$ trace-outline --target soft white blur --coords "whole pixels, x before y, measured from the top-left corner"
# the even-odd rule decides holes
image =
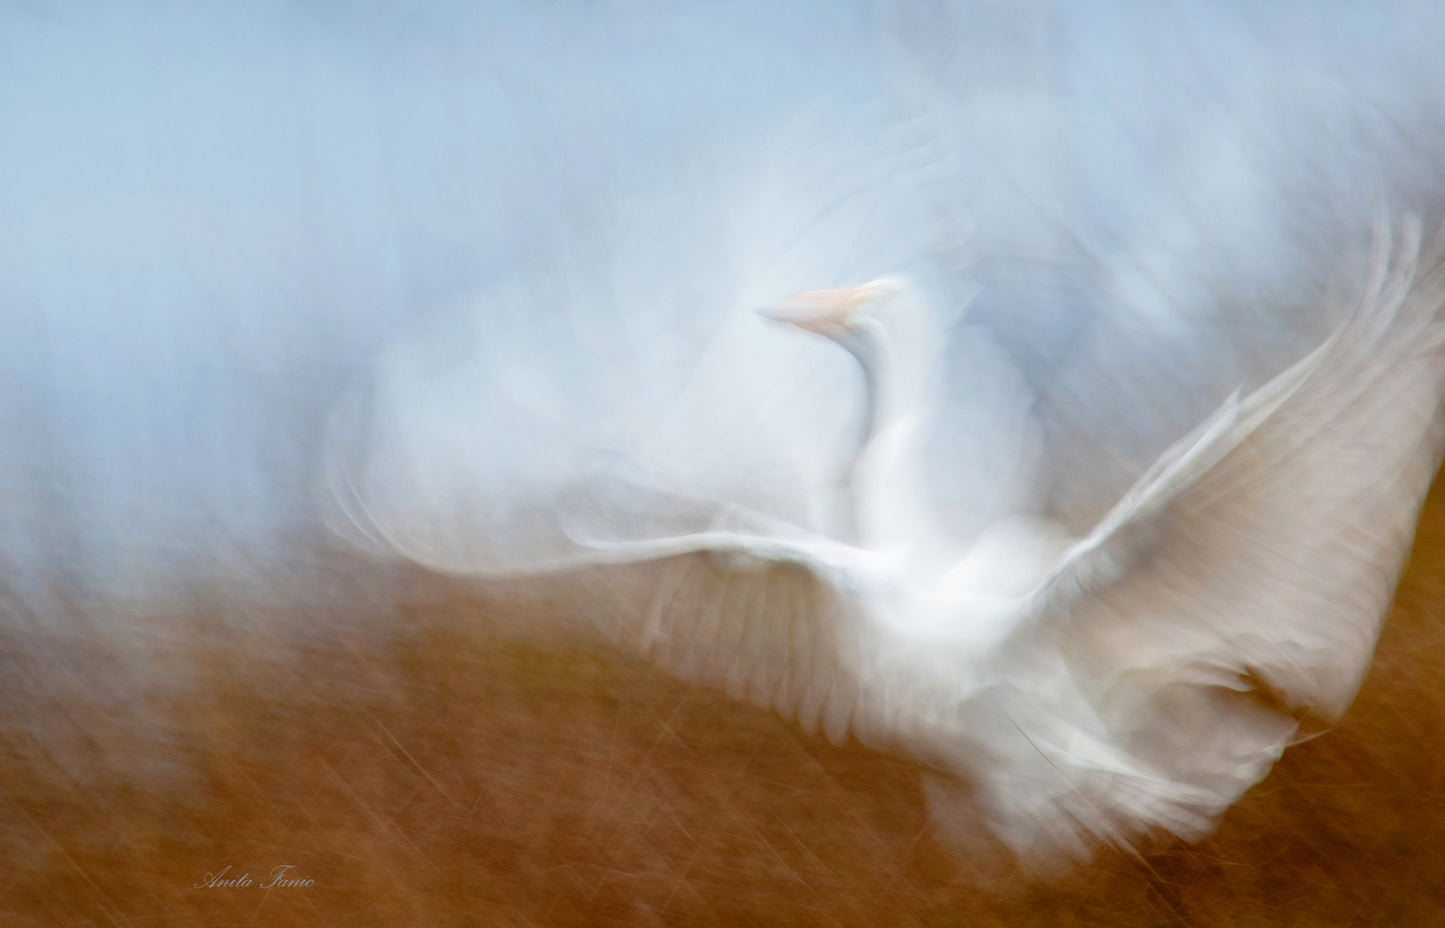
[[[959,543],[1000,511],[1053,510],[1080,527],[1229,389],[1301,354],[1323,329],[1311,310],[1344,240],[1359,234],[1377,202],[1433,210],[1438,186],[1441,13],[1434,4],[1004,3],[377,3],[20,3],[0,9],[0,554],[10,594],[40,604],[52,597],[139,607],[214,582],[261,594],[303,572],[328,514],[321,501],[339,454],[388,524],[459,560],[537,557],[562,545],[550,503],[608,455],[643,449],[670,482],[807,522],[823,515],[793,510],[854,437],[861,384],[841,352],[761,322],[751,311],[794,292],[905,272],[923,281],[953,324],[929,490]]]

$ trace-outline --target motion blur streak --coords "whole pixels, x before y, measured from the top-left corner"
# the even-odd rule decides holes
[[[0,10],[0,914],[20,924],[667,924],[1429,924],[1441,919],[1445,766],[1429,735],[1445,707],[1445,507],[1432,498],[1390,618],[1379,624],[1437,456],[1438,327],[1445,10],[1432,3],[735,2],[87,4],[28,0]],[[737,647],[813,660],[800,690],[712,650],[740,596],[762,597],[795,618],[823,601],[760,547],[711,549],[702,570],[536,577],[537,564],[717,529],[889,549],[848,490],[874,394],[838,345],[764,321],[753,311],[877,279],[901,280],[931,308],[932,411],[908,488],[936,529],[926,573],[1030,525],[1085,538],[1154,462],[1240,390],[1244,402],[1324,344],[1364,346],[1332,355],[1339,390],[1302,394],[1151,521],[1067,578],[1087,593],[1041,651],[1008,652],[1030,699],[1062,681],[1133,767],[1060,798],[1024,775],[989,781],[989,755],[1019,760],[1008,700],[946,720],[974,740],[901,739],[896,709],[920,698],[813,661],[831,626],[772,626]],[[1370,663],[1374,669],[1336,729],[1293,749],[1226,813],[1287,739],[1335,724]],[[841,719],[869,746],[839,736],[842,696],[859,691],[885,709]],[[1139,619],[1141,564],[1149,586],[1190,593]],[[1129,848],[1035,878],[1057,852],[1080,859],[1100,840]],[[1184,527],[1216,523],[1221,499],[1238,518],[1197,549]],[[1064,826],[1021,799],[1085,800]],[[314,885],[257,889],[283,863]],[[1423,217],[1419,267],[1408,275],[1410,216]],[[203,885],[227,867],[256,886]],[[1062,752],[1106,770],[1120,756]],[[705,602],[680,622],[665,604]]]

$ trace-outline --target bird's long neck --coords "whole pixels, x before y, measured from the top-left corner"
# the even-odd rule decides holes
[[[893,351],[886,332],[876,321],[868,320],[853,329],[838,341],[857,359],[864,376],[865,408],[856,449],[850,467],[855,466],[882,429],[899,415],[895,406],[896,392],[890,382],[894,362]]]
[[[933,521],[924,498],[923,444],[932,415],[937,334],[924,331],[909,332],[917,341],[902,344],[897,333],[873,318],[863,320],[840,342],[857,358],[865,377],[866,408],[858,448],[848,478],[851,493],[853,522],[860,545],[875,550],[915,550],[932,539]]]

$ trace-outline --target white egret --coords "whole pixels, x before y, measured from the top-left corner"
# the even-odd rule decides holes
[[[1438,458],[1442,291],[1435,264],[1418,276],[1418,223],[1408,222],[1398,250],[1380,232],[1359,304],[1320,347],[1247,397],[1237,395],[1167,451],[1089,535],[1072,544],[1045,522],[1009,521],[988,530],[959,562],[944,564],[919,483],[919,447],[935,390],[931,361],[938,342],[925,296],[903,279],[801,295],[768,315],[839,342],[858,359],[868,384],[866,426],[836,507],[846,518],[828,535],[758,511],[688,493],[648,474],[645,460],[600,466],[555,511],[577,552],[525,565],[440,563],[405,538],[390,535],[342,470],[333,470],[338,508],[357,530],[426,565],[481,574],[571,572],[588,583],[590,611],[615,640],[680,676],[727,689],[841,741],[851,732],[866,744],[899,749],[970,782],[991,831],[1018,853],[1039,858],[1083,854],[1098,841],[1126,844],[1156,829],[1195,839],[1276,761],[1306,714],[1332,720],[1347,707],[1363,676]]]

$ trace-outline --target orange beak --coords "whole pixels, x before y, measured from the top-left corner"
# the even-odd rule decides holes
[[[872,283],[848,288],[808,291],[794,295],[780,305],[759,310],[760,315],[771,320],[796,327],[812,333],[828,336],[841,334],[850,328],[854,317],[862,307],[885,295],[886,291],[880,284]]]

